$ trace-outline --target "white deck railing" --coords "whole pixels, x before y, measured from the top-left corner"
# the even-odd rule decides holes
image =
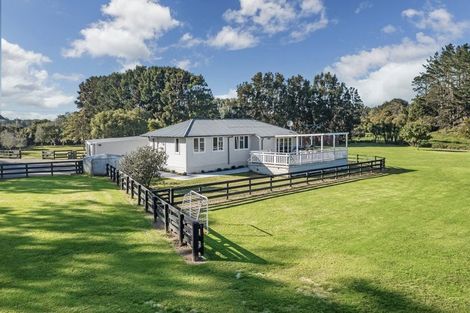
[[[323,151],[317,150],[303,151],[299,151],[297,155],[297,153],[284,153],[261,151],[251,151],[250,154],[249,163],[254,164],[259,163],[263,164],[276,165],[298,165],[314,163],[320,162],[331,161],[338,159],[347,159],[348,155],[348,151],[347,148],[336,148],[334,149],[324,149]]]

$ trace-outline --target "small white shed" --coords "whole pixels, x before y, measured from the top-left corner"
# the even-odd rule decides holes
[[[135,150],[140,147],[146,146],[148,143],[148,139],[144,137],[136,136],[132,137],[125,137],[113,138],[97,139],[85,140],[85,147],[87,156],[92,156],[100,154],[104,154],[123,155],[127,153]]]

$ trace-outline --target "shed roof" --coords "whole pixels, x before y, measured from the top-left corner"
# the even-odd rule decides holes
[[[128,137],[120,137],[112,138],[94,139],[87,140],[84,142],[91,144],[100,143],[115,142],[128,141],[132,140],[133,141],[138,140],[142,140],[142,137],[140,136],[132,136]]]
[[[276,135],[290,135],[297,134],[293,131],[266,123],[249,119],[192,119],[179,123],[144,134],[141,136],[150,137],[178,137],[219,136],[242,135],[256,135],[262,137],[272,137]]]

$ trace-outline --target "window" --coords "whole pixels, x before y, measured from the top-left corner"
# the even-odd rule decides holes
[[[277,138],[277,152],[283,153],[287,153],[291,152],[293,142],[291,137],[287,138]]]
[[[213,151],[222,151],[224,150],[223,145],[223,137],[213,137]]]
[[[179,138],[175,138],[175,153],[179,153],[180,152],[179,145]]]
[[[194,152],[204,152],[205,150],[205,142],[204,138],[200,137],[201,138],[194,138]]]
[[[249,143],[248,138],[250,137],[246,136],[239,136],[235,137],[235,149],[239,150],[242,149],[248,149]]]

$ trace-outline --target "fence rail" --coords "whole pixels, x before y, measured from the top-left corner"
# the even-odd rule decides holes
[[[22,157],[22,151],[20,150],[0,150],[0,158],[17,159],[21,159]]]
[[[85,151],[77,150],[70,150],[66,151],[60,150],[43,150],[42,152],[41,150],[41,155],[42,159],[81,159],[85,157]]]
[[[197,220],[184,213],[178,208],[156,194],[152,191],[133,179],[133,178],[107,163],[106,168],[107,176],[118,185],[120,189],[125,191],[133,199],[137,199],[137,205],[142,205],[147,213],[152,213],[155,222],[160,219],[165,226],[166,232],[177,236],[181,246],[187,246],[191,247],[193,260],[197,262],[204,254],[204,230],[203,225]]]
[[[297,172],[286,174],[268,175],[264,176],[244,178],[189,186],[153,190],[159,197],[174,205],[181,204],[185,194],[192,190],[202,194],[209,199],[223,199],[228,200],[231,196],[256,193],[257,192],[278,190],[282,188],[289,188],[301,185],[307,185],[315,182],[348,177],[355,175],[361,175],[381,171],[385,168],[385,158],[377,157],[368,158],[364,161],[364,156],[356,156],[357,162],[347,164],[342,166],[328,167],[321,169]]]
[[[0,164],[0,179],[15,178],[20,178],[34,176],[39,176],[59,174],[83,174],[83,161],[79,160],[80,161],[69,161],[47,162],[23,163],[14,163]]]

